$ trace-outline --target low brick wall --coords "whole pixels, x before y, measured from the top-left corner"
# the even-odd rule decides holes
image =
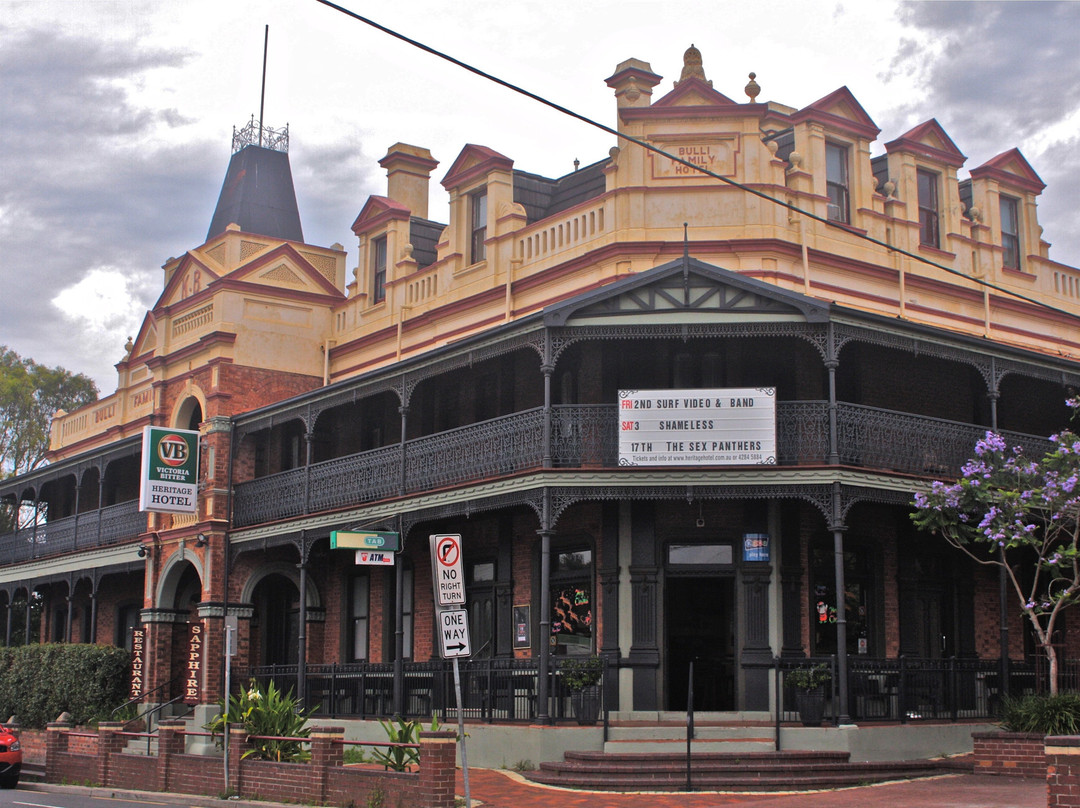
[[[1047,773],[1047,759],[1044,746],[1045,737],[1039,734],[1006,732],[972,733],[974,767],[975,773],[1023,777],[1045,778]]]
[[[125,753],[126,742],[139,734],[123,732],[121,723],[103,722],[95,733],[74,732],[68,724],[50,724],[46,734],[46,782],[88,783],[118,788],[216,796],[228,790],[242,798],[348,807],[367,804],[370,797],[380,795],[385,805],[411,804],[434,808],[453,808],[456,752],[454,732],[425,732],[420,735],[419,772],[397,773],[343,765],[343,727],[315,727],[311,733],[311,762],[290,764],[241,758],[251,747],[243,730],[231,730],[229,741],[229,784],[225,784],[225,759],[184,753],[185,737],[183,721],[164,721],[159,725],[157,756]],[[95,754],[74,750],[87,748],[92,740]]]

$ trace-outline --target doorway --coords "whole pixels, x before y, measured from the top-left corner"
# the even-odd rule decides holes
[[[734,578],[729,576],[690,577],[667,575],[665,590],[666,686],[665,710],[685,711],[688,707],[690,662],[694,662],[694,709],[701,711],[729,711],[735,709],[735,641]]]

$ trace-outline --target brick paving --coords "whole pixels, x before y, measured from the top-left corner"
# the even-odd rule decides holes
[[[474,804],[489,808],[713,808],[717,806],[742,805],[757,808],[869,808],[874,805],[892,808],[1045,808],[1047,804],[1046,779],[962,774],[828,791],[775,794],[722,793],[623,793],[575,791],[535,784],[527,781],[514,771],[470,768],[470,795]],[[462,774],[459,768],[456,793],[460,796],[464,793]]]

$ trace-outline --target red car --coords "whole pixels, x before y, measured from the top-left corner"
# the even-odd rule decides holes
[[[16,787],[18,783],[22,762],[22,752],[20,743],[16,735],[7,728],[0,725],[0,788],[9,789]]]

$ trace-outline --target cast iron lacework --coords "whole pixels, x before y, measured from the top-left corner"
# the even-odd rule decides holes
[[[916,355],[924,355],[965,364],[975,368],[979,372],[990,391],[998,390],[1001,379],[1011,374],[1057,382],[1063,385],[1080,383],[1080,375],[1058,368],[977,353],[963,348],[926,340],[890,331],[880,331],[848,324],[837,323],[835,327],[835,349],[837,356],[848,342],[855,341],[892,348]]]
[[[395,444],[237,484],[234,521],[239,528],[388,498],[401,494],[401,449]],[[482,481],[543,468],[544,409],[536,408],[406,442],[405,494]],[[841,402],[837,404],[838,451],[843,465],[936,478],[956,476],[975,443],[986,433],[984,427]],[[551,456],[555,468],[614,469],[618,468],[617,405],[562,405],[551,408]],[[777,460],[781,466],[823,465],[829,453],[828,402],[820,401],[777,402]],[[1051,446],[1045,438],[1005,432],[1009,445],[1024,445],[1030,454],[1040,454]]]
[[[553,362],[567,348],[576,343],[591,340],[639,339],[673,338],[677,339],[712,338],[794,337],[805,340],[815,347],[824,361],[827,355],[828,334],[825,325],[814,323],[779,322],[749,323],[696,323],[688,324],[666,323],[622,325],[594,325],[561,329],[554,332],[552,340]]]
[[[516,492],[478,499],[465,503],[454,503],[437,507],[406,512],[402,517],[402,537],[404,541],[413,528],[418,525],[439,520],[498,510],[503,510],[519,506],[529,507],[536,515],[538,522],[541,518],[543,506],[543,495],[540,489],[530,491]]]
[[[471,367],[481,362],[515,352],[523,348],[531,348],[541,360],[544,353],[544,335],[543,330],[538,329],[522,334],[517,334],[509,338],[490,342],[464,350],[459,353],[434,359],[408,371],[402,376],[403,384],[402,393],[404,405],[407,406],[417,385],[427,379],[444,375],[450,371]]]
[[[869,468],[892,469],[930,476],[955,476],[961,464],[969,457],[976,442],[985,435],[986,428],[940,419],[859,405],[840,403],[837,409],[838,445],[841,463]],[[1020,444],[1028,448],[1029,453],[1040,455],[1052,445],[1047,439],[1020,433],[1003,432],[1009,445]]]
[[[427,490],[455,484],[510,474],[542,465],[543,455],[544,411],[542,407],[504,416],[406,443],[406,483],[409,491]]]
[[[358,502],[379,500],[397,495],[400,484],[399,476],[401,448],[398,444],[316,464],[311,467],[310,503],[312,513],[350,506]]]
[[[914,495],[914,491],[901,491],[841,485],[840,504],[841,521],[846,523],[848,513],[853,506],[864,502],[889,505],[894,505],[906,507],[910,505]],[[826,515],[827,521],[830,515]]]

